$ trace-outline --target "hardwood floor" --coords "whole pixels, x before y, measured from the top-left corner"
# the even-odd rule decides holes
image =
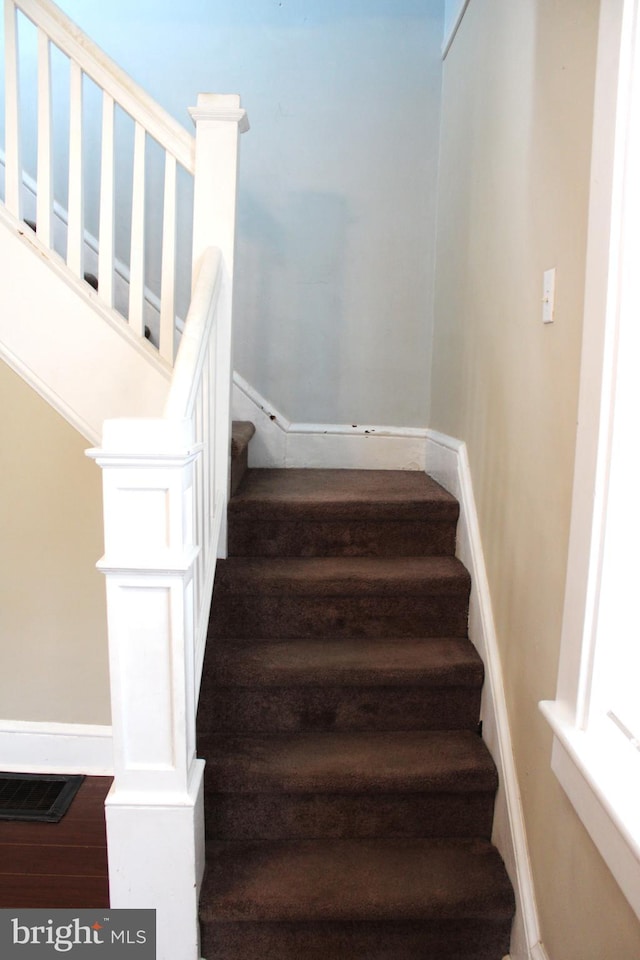
[[[63,819],[55,824],[18,821],[0,821],[0,908],[89,908],[109,906],[104,800],[111,786],[111,777],[87,777]]]

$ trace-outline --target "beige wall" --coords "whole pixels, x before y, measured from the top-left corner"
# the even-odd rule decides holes
[[[550,770],[551,734],[536,705],[555,696],[571,499],[581,339],[592,115],[599,0],[472,0],[444,67],[431,427],[467,441],[493,602],[542,926],[542,939],[552,960],[639,960],[640,927]],[[556,320],[549,327],[541,323],[542,273],[551,266],[557,269]]]
[[[109,724],[108,674],[104,577],[94,569],[102,551],[101,485],[100,469],[83,455],[88,443],[9,368],[0,361],[0,702],[0,719]]]

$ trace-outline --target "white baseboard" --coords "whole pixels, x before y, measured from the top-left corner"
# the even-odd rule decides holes
[[[484,560],[466,445],[462,442],[429,430],[426,445],[426,471],[459,500],[460,512],[456,552],[471,574],[472,584],[469,621],[469,635],[485,664],[485,680],[482,703],[483,737],[497,766],[500,784],[495,805],[493,841],[502,856],[515,891],[517,907],[511,942],[510,960],[549,960],[540,939],[538,914],[518,781],[513,755],[501,664],[493,616],[489,586]]]
[[[113,775],[112,727],[107,726],[0,720],[0,770],[7,772],[38,773],[79,773],[91,775]]]
[[[549,960],[549,957],[541,941],[533,946],[530,952],[530,956],[531,960]]]
[[[232,408],[234,419],[251,420],[257,428],[249,448],[249,465],[256,467],[298,467],[425,470],[425,451],[427,429],[364,425],[292,423],[257,393],[239,374],[234,373]]]

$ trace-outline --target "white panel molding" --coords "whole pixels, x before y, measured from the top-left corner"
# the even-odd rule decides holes
[[[451,0],[451,6],[454,12],[451,16],[447,16],[449,9],[449,4],[446,4],[445,25],[442,49],[442,60],[445,59],[454,41],[456,35],[471,0]]]
[[[112,727],[105,725],[88,725],[68,723],[56,723],[0,720],[0,769],[7,772],[38,773],[56,773],[98,775],[113,775]]]
[[[249,464],[255,467],[298,467],[424,470],[427,429],[417,428],[340,424],[295,423],[290,421],[266,400],[236,372],[234,376],[232,406],[234,419],[250,420],[256,425],[256,433],[249,446]]]
[[[515,890],[516,911],[511,944],[510,960],[549,960],[541,942],[537,907],[520,793],[512,746],[501,663],[494,620],[488,579],[484,559],[467,452],[465,443],[434,431],[428,431],[426,446],[426,471],[460,501],[460,512],[456,552],[471,574],[472,584],[469,621],[469,635],[484,662],[485,674],[481,712],[484,739],[498,769],[499,783],[494,816],[493,841],[502,856]]]

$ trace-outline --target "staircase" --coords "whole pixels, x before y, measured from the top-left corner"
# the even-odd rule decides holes
[[[198,755],[205,759],[207,870],[200,900],[202,955],[209,960],[464,960],[499,960],[507,953],[515,899],[501,860],[490,841],[497,774],[477,729],[484,667],[466,635],[470,577],[454,555],[458,504],[428,476],[417,472],[330,470],[250,470],[241,478],[251,427],[235,432],[236,491],[229,504],[229,558],[218,563],[198,720]]]

